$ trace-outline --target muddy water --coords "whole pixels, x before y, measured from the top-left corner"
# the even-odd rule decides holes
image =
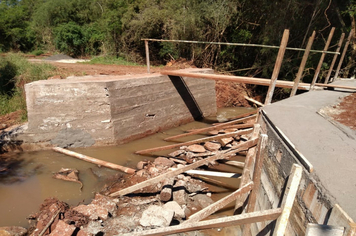
[[[95,193],[101,190],[105,184],[104,179],[119,172],[105,168],[101,168],[95,165],[49,150],[47,151],[41,151],[21,153],[17,155],[19,162],[13,169],[13,174],[6,176],[0,176],[0,227],[5,226],[16,225],[26,227],[28,226],[27,217],[31,214],[37,212],[42,201],[49,197],[55,197],[72,205],[76,205],[82,203],[89,203]],[[159,146],[171,144],[163,141],[164,138],[181,133],[186,130],[205,127],[216,120],[223,121],[227,118],[243,113],[247,112],[246,108],[232,109],[228,109],[224,108],[219,110],[217,117],[208,118],[203,122],[194,122],[126,144],[117,146],[89,148],[78,148],[73,150],[80,153],[114,163],[134,168],[139,161],[145,159],[151,160],[155,157],[135,155],[134,152],[138,150]],[[80,191],[80,184],[56,179],[51,176],[56,172],[63,168],[74,168],[79,170],[79,177],[83,184],[83,189]],[[213,195],[216,199],[228,194],[229,192],[222,188],[217,187],[213,190],[218,193]],[[232,185],[238,186],[238,179],[219,179]],[[231,215],[231,205],[221,212]],[[226,171],[234,171],[238,173],[238,169],[234,168]],[[189,139],[202,137],[198,135]]]

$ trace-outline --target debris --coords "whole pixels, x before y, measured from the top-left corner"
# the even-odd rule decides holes
[[[163,157],[158,157],[154,160],[153,164],[157,165],[156,166],[158,165],[166,167],[170,167],[174,165],[175,165],[174,161],[171,160],[167,158]]]
[[[165,209],[161,206],[151,205],[143,213],[141,218],[139,222],[142,226],[149,227],[155,226],[158,227],[162,227],[169,226],[173,218],[174,212],[174,211],[169,209]]]
[[[179,150],[181,149],[177,150],[173,152],[168,154],[169,157],[175,157],[179,156],[184,153],[186,152],[183,150]]]
[[[164,202],[165,202],[169,201],[172,197],[172,190],[174,182],[174,178],[168,178],[163,181],[163,186],[160,195],[160,200]]]
[[[145,169],[143,168],[149,163],[146,161],[139,161],[137,164],[136,168],[139,170]]]
[[[60,170],[53,175],[53,179],[54,178],[67,181],[79,183],[80,185],[80,189],[82,189],[83,185],[81,181],[79,181],[79,179],[78,175],[79,171],[75,169],[67,168],[61,168]]]
[[[184,210],[182,208],[178,203],[174,201],[169,201],[171,202],[167,202],[163,207],[163,209],[168,210],[173,210],[174,212],[174,218],[177,219],[177,218],[180,219],[184,219],[186,217],[185,214]]]
[[[208,142],[207,141],[204,145],[205,148],[210,151],[216,151],[220,149],[221,147],[222,146],[218,143]]]
[[[232,138],[223,138],[218,140],[222,147],[223,145],[223,147],[230,143],[234,141],[234,139]]]
[[[182,206],[182,205],[186,205],[187,201],[187,197],[186,188],[185,189],[186,182],[182,180],[178,180],[175,184],[173,188],[173,200],[177,202],[178,204]]]
[[[95,205],[97,205],[106,209],[112,216],[116,216],[116,212],[118,208],[117,205],[117,204],[119,201],[119,199],[113,198],[111,198],[107,196],[102,195],[98,193],[95,196],[94,200],[91,203]]]
[[[202,153],[206,152],[206,150],[203,146],[195,144],[191,145],[187,147],[187,151],[198,153]]]
[[[48,235],[51,236],[71,236],[75,230],[76,228],[75,226],[66,224],[63,220],[59,220],[55,227],[54,231],[53,231]]]
[[[91,220],[106,220],[108,217],[108,210],[103,207],[93,204],[90,204],[86,205],[80,205],[76,207],[73,208],[73,210],[86,216]]]
[[[9,235],[10,236],[14,235],[15,236],[22,236],[27,234],[27,229],[26,229],[22,227],[16,226],[12,226],[8,227],[0,227],[0,235],[3,236],[3,235],[5,236]]]

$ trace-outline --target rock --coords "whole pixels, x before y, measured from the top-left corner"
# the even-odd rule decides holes
[[[0,227],[0,235],[3,236],[22,236],[27,234],[27,229],[23,228],[24,227],[15,226],[12,226],[8,227]]]
[[[163,209],[163,207],[154,205],[151,205],[144,211],[141,218],[139,222],[142,226],[149,227],[155,226],[158,227],[164,227],[169,226],[173,218],[174,212],[175,211],[168,209]]]
[[[205,148],[210,151],[216,151],[220,149],[221,147],[221,145],[217,143],[210,142],[206,142],[204,145]]]
[[[174,186],[173,189],[173,200],[177,202],[178,204],[182,206],[182,205],[186,205],[187,199],[187,195],[185,187],[186,184],[185,181],[181,180],[178,180]]]
[[[98,233],[104,232],[104,227],[102,226],[102,222],[98,221],[90,221],[85,227],[80,230],[80,231],[84,231],[82,233],[83,236],[90,235],[104,235]],[[85,234],[86,233],[88,234]]]
[[[162,184],[163,185],[162,189],[160,193],[160,200],[164,202],[169,201],[172,197],[172,191],[174,182],[174,178],[168,178],[164,180]]]
[[[144,167],[149,163],[146,161],[140,161],[136,164],[138,165],[136,166],[138,170],[140,170],[144,169]]]
[[[148,172],[151,176],[155,176],[159,174],[160,172],[161,171],[157,168],[153,166],[152,166],[148,168]]]
[[[208,134],[211,135],[218,135],[219,133],[219,131],[217,130],[212,130],[214,131],[209,131]]]
[[[159,165],[167,167],[173,167],[171,166],[175,165],[174,161],[171,160],[167,158],[163,157],[157,157],[154,161],[153,163],[156,165]]]
[[[212,204],[213,203],[215,202],[209,197],[205,194],[198,194],[192,197],[192,198],[194,201],[195,202],[202,208],[204,208]]]
[[[206,150],[203,146],[196,144],[194,144],[187,147],[187,149],[188,151],[192,152],[201,153],[206,152]]]
[[[115,216],[116,214],[117,208],[118,210],[117,204],[119,201],[119,199],[115,198],[111,198],[107,196],[102,195],[98,193],[95,196],[94,200],[90,203],[93,204],[94,204],[104,208],[112,215]]]
[[[147,171],[145,170],[140,170],[136,172],[136,175],[140,177],[142,177],[146,175],[147,173]]]
[[[80,205],[72,209],[75,211],[82,214],[92,220],[99,220],[97,219],[106,220],[108,217],[108,210],[103,207],[93,204],[90,204],[86,205]]]
[[[8,127],[6,124],[0,124],[0,130],[5,129]]]
[[[77,234],[75,235],[78,236],[91,236],[93,235],[88,232],[84,230],[79,230]]]
[[[79,183],[80,185],[81,190],[83,186],[83,185],[81,181],[79,181],[79,175],[78,177],[79,172],[78,170],[69,168],[62,168],[52,176],[54,177],[54,178],[63,180],[73,182]]]
[[[231,138],[225,138],[219,139],[219,142],[223,147],[230,143],[234,141],[234,139],[230,137]]]
[[[71,236],[75,230],[77,228],[73,225],[69,225],[64,222],[65,221],[59,220],[57,224],[56,225],[55,229],[48,235],[53,236]]]
[[[183,150],[177,150],[173,152],[167,155],[171,157],[176,157],[186,152]]]
[[[185,218],[185,212],[178,203],[174,201],[169,201],[171,202],[167,202],[163,207],[163,209],[168,210],[173,210],[174,212],[174,218],[178,218],[182,219]]]

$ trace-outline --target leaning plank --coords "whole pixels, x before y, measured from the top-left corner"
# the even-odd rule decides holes
[[[228,133],[214,136],[210,137],[203,138],[181,143],[170,145],[159,147],[152,148],[138,151],[134,152],[137,154],[145,154],[160,151],[172,149],[177,148],[182,146],[186,146],[194,144],[199,143],[210,141],[223,138],[232,137],[236,136],[250,133],[253,130],[251,129],[248,129],[244,130]]]
[[[274,236],[283,236],[285,235],[285,231],[287,227],[288,222],[291,211],[299,186],[302,175],[302,168],[300,165],[294,164],[291,171],[284,195],[283,194],[282,202],[281,206],[282,212],[281,216],[278,218],[275,229],[273,233]]]
[[[245,99],[261,107],[262,107],[264,106],[265,105],[260,102],[247,96],[244,96]]]
[[[199,178],[200,179],[204,181],[205,182],[221,187],[232,190],[236,190],[238,188],[235,186],[233,186],[226,183],[225,182],[214,179],[199,175],[189,174],[190,175],[193,177]],[[242,177],[237,178],[239,179]]]
[[[217,177],[228,178],[237,178],[241,176],[240,174],[235,173],[221,172],[215,171],[197,170],[189,170],[184,172],[185,173],[192,175],[201,175]],[[168,170],[175,170],[178,168],[171,168]]]
[[[126,173],[131,174],[135,173],[135,170],[131,168],[119,165],[105,161],[101,160],[91,157],[81,154],[68,150],[58,147],[53,147],[52,149],[57,152],[58,152],[71,156],[75,157],[84,161],[85,161],[98,165],[113,169],[122,171]]]
[[[175,169],[177,170],[170,171],[160,175],[137,184],[110,194],[109,196],[111,197],[122,196],[133,192],[143,188],[157,183],[167,178],[170,178],[189,170],[194,169],[203,165],[205,165],[213,161],[221,159],[224,159],[228,157],[233,153],[236,153],[242,150],[244,150],[256,145],[256,143],[258,139],[252,139],[236,146],[236,149],[230,152],[222,154],[218,154],[196,162],[192,164],[179,168]]]
[[[228,122],[222,123],[225,124],[231,124],[242,123],[253,119],[256,118],[257,114],[257,111],[256,114],[246,117],[238,119],[235,119],[235,117],[230,118],[229,117]],[[214,123],[211,125],[216,126],[218,126],[222,124],[220,123]]]
[[[209,220],[193,223],[167,227],[132,233],[124,234],[124,236],[135,236],[142,235],[146,236],[165,235],[191,231],[215,228],[226,227],[245,224],[248,223],[253,223],[274,220],[279,217],[281,213],[281,208],[276,208],[278,209],[273,209],[269,210],[261,211],[239,215]]]
[[[227,161],[223,160],[221,161],[224,165],[225,164],[232,166],[238,167],[240,168],[244,168],[245,164],[244,162],[234,161]]]
[[[251,181],[245,185],[231,194],[227,196],[212,204],[198,212],[190,216],[188,220],[183,223],[183,224],[187,224],[196,222],[200,221],[204,219],[210,215],[221,209],[231,202],[235,200],[236,200],[237,197],[247,193],[252,190],[254,183]]]

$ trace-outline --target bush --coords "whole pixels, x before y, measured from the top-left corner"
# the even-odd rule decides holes
[[[35,50],[30,53],[36,56],[39,56],[43,54],[45,52],[43,50],[39,49]]]

